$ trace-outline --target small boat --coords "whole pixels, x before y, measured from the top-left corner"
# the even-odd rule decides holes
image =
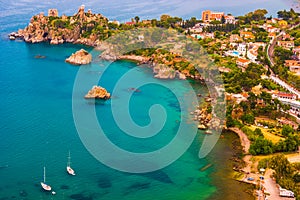
[[[51,191],[52,190],[51,186],[47,185],[46,182],[46,170],[44,166],[44,178],[42,183],[41,181],[41,184],[42,188],[46,191]]]
[[[210,163],[206,165],[201,168],[200,171],[204,171],[211,167],[211,166],[214,164]]]
[[[213,134],[212,133],[212,131],[210,130],[208,130],[204,132],[204,134],[209,135]]]
[[[254,181],[254,178],[250,177],[248,177],[247,180],[250,181]]]
[[[68,160],[67,167],[66,167],[68,174],[69,174],[74,176],[75,174],[75,172],[71,167],[70,165],[71,163],[70,159],[71,160],[70,152],[69,150]]]

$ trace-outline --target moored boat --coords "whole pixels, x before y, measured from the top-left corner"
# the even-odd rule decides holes
[[[74,176],[75,174],[75,172],[71,167],[70,165],[71,163],[70,159],[71,160],[70,152],[69,150],[68,160],[67,167],[66,167],[68,174],[69,174]]]
[[[44,175],[43,182],[41,182],[41,184],[42,188],[46,191],[51,191],[52,190],[51,186],[46,184],[46,170],[44,166]]]

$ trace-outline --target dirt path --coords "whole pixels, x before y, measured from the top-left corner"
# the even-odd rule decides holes
[[[288,156],[288,161],[292,163],[296,163],[300,162],[300,154],[296,155],[293,156],[289,157]]]
[[[250,143],[251,145],[250,141],[245,133],[238,128],[234,127],[235,128],[230,128],[228,129],[234,132],[239,136],[241,143],[242,146],[245,153],[247,154],[249,153]]]

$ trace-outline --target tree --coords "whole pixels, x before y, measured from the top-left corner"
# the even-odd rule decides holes
[[[158,24],[157,19],[152,19],[151,22],[152,26],[157,26],[157,22]]]
[[[273,145],[272,141],[265,139],[262,137],[258,137],[255,141],[255,142],[250,145],[250,147],[249,152],[253,155],[268,154],[272,154],[274,151],[274,143]]]
[[[226,126],[229,127],[234,127],[235,124],[233,119],[232,116],[228,115],[230,116],[226,116]]]
[[[254,131],[254,134],[260,136],[264,137],[263,136],[263,134],[260,128],[256,128]]]
[[[134,18],[136,23],[138,24],[140,19],[139,16],[135,16],[135,18]]]
[[[288,152],[292,152],[297,150],[298,148],[299,141],[299,137],[296,135],[289,135],[287,139],[284,141],[286,144],[286,151]]]
[[[162,16],[161,14],[160,21],[164,22],[162,21],[168,21],[166,20],[172,16],[165,14],[163,14]]]
[[[265,19],[265,15],[269,12],[265,9],[257,9],[259,10],[255,10],[252,16],[252,20],[257,21],[263,20]]]
[[[243,122],[244,123],[250,124],[254,124],[255,119],[253,115],[254,114],[244,114],[241,118],[241,119]]]
[[[283,127],[281,133],[282,135],[287,137],[288,136],[294,132],[294,129],[289,125],[283,125]]]
[[[284,177],[291,177],[293,173],[292,167],[287,158],[282,154],[279,155],[275,156],[271,158],[271,163],[270,161],[271,168],[275,170],[275,177],[276,179],[280,179]]]
[[[225,24],[226,21],[224,15],[223,15],[221,19],[221,23],[224,24]]]
[[[293,52],[290,50],[288,50],[278,46],[276,46],[274,50],[274,54],[276,58],[274,59],[276,59],[276,63],[280,65],[281,64],[283,64],[285,60],[289,60],[292,55],[293,55]]]
[[[281,18],[285,20],[289,20],[290,18],[295,19],[299,18],[298,17],[298,15],[291,7],[290,11],[282,10],[284,11],[279,11],[277,12],[278,18]]]
[[[115,23],[108,23],[108,27],[110,30],[114,30],[118,28],[119,25]]]

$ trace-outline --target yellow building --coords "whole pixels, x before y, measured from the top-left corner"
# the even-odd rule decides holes
[[[208,22],[216,20],[219,20],[220,21],[222,17],[223,16],[225,15],[224,12],[213,12],[209,10],[205,10],[207,11],[203,11],[202,14],[202,19],[204,22]]]
[[[278,25],[283,28],[288,26],[288,22],[284,20],[280,20],[279,22],[278,20]]]

